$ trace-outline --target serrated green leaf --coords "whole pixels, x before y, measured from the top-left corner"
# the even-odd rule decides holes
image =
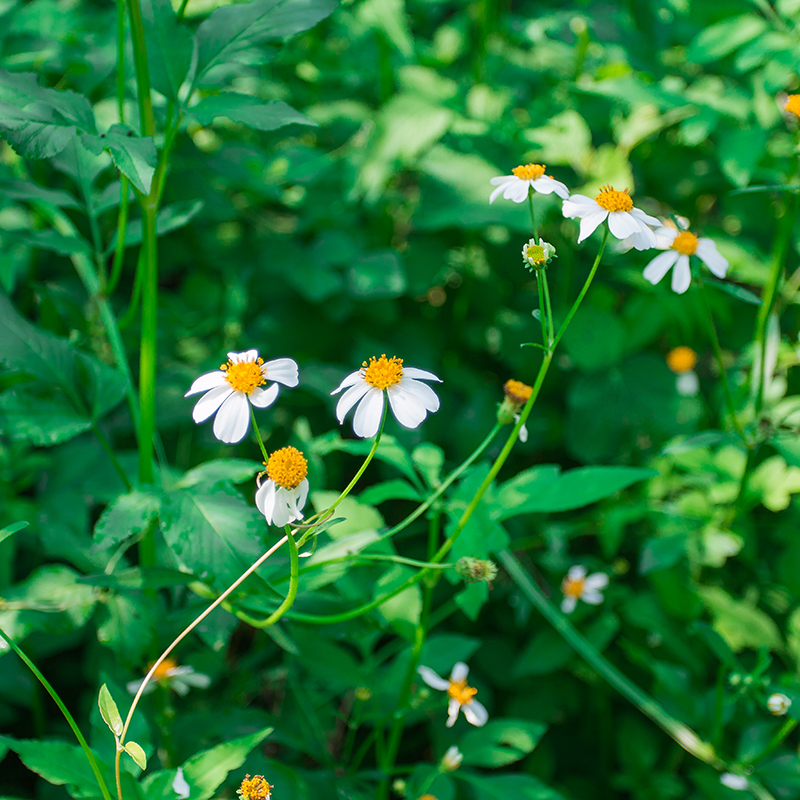
[[[94,538],[100,547],[115,547],[130,537],[141,533],[148,528],[157,515],[160,507],[160,499],[156,494],[134,491],[120,496],[105,508],[94,528]]]
[[[411,457],[394,436],[384,434],[375,454],[376,458],[392,465],[412,481],[418,480]],[[334,451],[340,451],[363,457],[368,454],[372,446],[371,441],[355,440],[343,440],[338,431],[332,431],[327,434],[316,438],[313,443],[313,450],[315,454],[322,456]]]
[[[232,92],[224,92],[220,94],[202,98],[199,103],[192,107],[187,112],[204,125],[209,125],[218,117],[225,117],[231,120],[262,131],[270,131],[290,124],[315,125],[317,124],[282,101],[265,102],[258,97]]]
[[[115,165],[141,193],[149,193],[157,161],[157,153],[152,137],[142,137],[136,134],[131,127],[123,124],[113,124],[106,133],[97,135],[85,134],[81,136],[80,141],[93,155],[98,155],[105,150],[109,152]]]
[[[400,499],[411,500],[417,502],[421,501],[419,493],[411,484],[401,479],[394,479],[366,488],[358,497],[359,501],[367,505],[377,505],[390,499]]]
[[[125,751],[132,757],[135,762],[142,770],[146,769],[147,761],[145,753],[142,747],[135,742],[126,742],[124,746]]]
[[[256,473],[263,469],[263,465],[259,462],[243,459],[214,459],[190,470],[183,475],[176,483],[176,488],[188,488],[202,484],[210,485],[221,482],[226,482],[237,484],[251,480]]]
[[[191,31],[180,22],[170,0],[142,0],[141,7],[150,75],[153,88],[174,102],[180,102],[179,90],[188,74],[192,58],[193,44]]]
[[[113,699],[108,689],[106,684],[102,684],[98,699],[98,704],[101,716],[115,736],[121,736],[123,729],[123,723],[116,704]]]
[[[14,441],[25,441],[38,446],[51,446],[71,439],[92,428],[92,421],[78,412],[59,395],[55,397],[37,396],[30,392],[10,390],[0,395],[0,433]]]

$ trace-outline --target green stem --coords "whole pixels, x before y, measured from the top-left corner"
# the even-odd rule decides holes
[[[126,237],[128,217],[129,197],[129,186],[128,179],[123,175],[121,175],[120,192],[120,205],[117,224],[117,242],[111,272],[104,292],[108,295],[112,293],[116,287],[121,276],[124,259]]]
[[[182,0],[181,5],[177,13],[177,18],[180,22],[184,18],[185,12],[189,2],[189,0]]]
[[[264,621],[254,627],[265,628],[271,626],[284,616],[294,603],[297,594],[299,583],[299,560],[297,544],[292,533],[290,526],[286,525],[286,534],[289,545],[290,557],[290,583],[288,592],[284,600],[278,608]]]
[[[779,730],[760,754],[742,763],[742,766],[747,766],[758,761],[775,750],[798,725],[798,720],[794,719],[787,719]]]
[[[534,240],[537,240],[538,232],[535,215],[533,201],[533,192],[529,186],[528,195],[528,202],[531,219],[532,228],[533,236]],[[538,244],[538,240],[536,243]]]
[[[387,562],[420,568],[420,569],[429,568],[433,570],[443,570],[455,568],[455,563],[440,563],[426,562],[395,555],[348,554],[312,564],[299,570],[299,575],[309,574],[329,566],[344,563],[366,563]],[[278,584],[289,579],[285,576],[274,579],[271,583]]]
[[[658,703],[647,695],[602,656],[586,638],[576,630],[565,616],[554,608],[524,570],[511,552],[506,549],[497,554],[499,559],[519,588],[568,644],[608,683],[667,733],[685,750],[698,759],[720,770],[726,769],[726,764],[720,759],[712,745],[700,739],[698,735],[687,726],[672,716]]]
[[[544,289],[542,275],[543,270],[537,270],[536,275],[539,300],[539,315],[541,327],[542,341],[542,345],[546,352],[548,351],[550,342],[548,334],[548,322],[544,294]]]
[[[100,787],[104,800],[112,800],[111,796],[103,778],[94,755],[73,717],[55,690],[25,653],[8,636],[0,627],[0,636],[28,667],[42,686],[53,699],[75,735],[87,759]]]
[[[548,345],[548,349],[553,349],[555,337],[554,330],[554,323],[549,288],[546,271],[544,268],[541,272],[544,289],[545,301],[547,314],[549,337],[547,345]]]
[[[266,449],[258,428],[258,425],[255,416],[253,406],[248,402],[249,409],[253,428],[259,446],[261,451],[265,466],[269,460],[269,456]]]
[[[94,434],[101,447],[106,454],[123,483],[129,493],[133,488],[128,478],[107,439],[96,424],[91,428]]]

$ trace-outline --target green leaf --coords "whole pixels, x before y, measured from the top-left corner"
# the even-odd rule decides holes
[[[35,73],[14,73],[0,69],[0,129],[17,153],[37,158],[50,157],[62,151],[74,138],[78,132],[96,133],[93,111],[88,100],[83,96],[71,91],[61,91],[40,87]]]
[[[99,709],[102,717],[114,735],[118,737],[122,734],[123,728],[123,723],[116,704],[113,699],[105,683],[100,690],[98,700]]]
[[[18,181],[14,180],[2,183],[2,191],[5,196],[12,199],[38,201],[65,208],[80,208],[81,204],[73,195],[66,191],[47,188],[38,185],[30,181]]]
[[[559,512],[583,507],[611,495],[628,487],[637,482],[650,478],[657,474],[654,470],[641,468],[621,467],[586,467],[571,470],[549,481],[544,476],[541,481],[533,480],[530,485],[519,481],[527,472],[503,485],[498,496],[498,503],[502,508],[502,518],[523,513],[538,512]],[[509,487],[514,493],[510,499],[504,493]],[[507,503],[508,499],[517,502],[516,509]],[[527,496],[520,502],[519,495],[527,492]]]
[[[746,303],[759,306],[763,304],[762,300],[758,296],[746,289],[736,284],[724,281],[716,280],[712,278],[707,278],[708,284],[721,291],[722,291],[735,298]]]
[[[686,542],[686,537],[681,534],[676,535],[652,538],[648,541],[642,551],[639,564],[639,573],[643,575],[659,570],[668,568],[685,558],[687,553]]]
[[[419,585],[413,585],[383,603],[378,607],[377,612],[397,630],[399,634],[413,640],[415,628],[418,622],[422,609],[422,597]],[[384,595],[406,582],[416,572],[400,565],[394,565],[379,578],[375,585],[374,599]]]
[[[63,235],[52,229],[44,230],[25,230],[9,231],[4,234],[8,239],[22,243],[31,247],[56,253],[60,255],[67,256],[79,253],[87,254],[91,253],[91,246],[88,241],[78,234],[71,236]]]
[[[64,402],[64,398],[35,395],[31,392],[10,390],[0,395],[0,431],[12,441],[24,441],[40,446],[50,446],[66,441],[92,428],[92,421]]]
[[[175,103],[180,103],[179,90],[188,74],[192,58],[193,44],[191,31],[180,22],[170,0],[142,0],[141,6],[150,77],[153,88]]]
[[[543,723],[522,720],[506,719],[496,719],[488,722],[484,727],[471,730],[460,742],[459,747],[463,755],[465,765],[494,768],[505,766],[524,757],[531,752],[541,739],[549,726]]]
[[[78,582],[84,584],[116,591],[125,590],[160,589],[187,585],[197,578],[191,574],[172,569],[157,567],[148,568],[132,567],[124,570],[118,570],[111,574],[103,573],[81,577]]]
[[[202,98],[199,103],[192,107],[187,112],[203,125],[209,125],[218,117],[225,117],[231,120],[262,131],[270,131],[290,124],[315,125],[317,124],[283,102],[279,101],[265,102],[258,97],[232,92],[223,93]]]
[[[159,237],[186,226],[202,209],[204,205],[202,199],[192,201],[182,201],[166,206],[158,212],[156,223],[156,232]],[[125,241],[125,246],[130,247],[140,244],[142,240],[142,222],[140,218],[132,221],[128,224]],[[117,237],[116,231],[106,251],[106,255],[111,254],[116,249]]]
[[[497,495],[497,501],[503,518],[525,513],[538,508],[538,504],[543,496],[556,481],[560,473],[560,467],[553,465],[541,465],[524,471],[500,486]]]
[[[312,27],[336,9],[336,3],[331,0],[255,0],[245,4],[218,8],[199,27],[196,34],[196,67],[193,85],[197,85],[208,70],[215,66],[238,60],[243,52],[271,40],[281,39]]]
[[[188,488],[202,484],[210,485],[221,482],[226,482],[237,484],[251,480],[255,474],[263,469],[263,465],[259,462],[249,460],[248,459],[215,459],[207,462],[186,472],[176,483],[176,488]]]
[[[738,652],[747,647],[754,648],[765,647],[775,651],[781,649],[781,637],[776,624],[767,614],[756,607],[753,599],[736,600],[721,588],[715,587],[698,587],[698,593],[713,617],[715,630],[720,634],[734,652]]]
[[[769,132],[760,127],[745,128],[739,127],[726,131],[720,138],[718,146],[720,168],[732,183],[738,187],[743,187],[747,185],[766,148]]]
[[[142,137],[136,134],[131,127],[123,124],[113,124],[106,133],[97,135],[83,134],[80,141],[93,155],[98,155],[105,150],[109,152],[115,165],[131,182],[136,189],[143,193],[149,193],[157,161],[157,153],[152,137]]]
[[[257,746],[273,731],[271,727],[253,734],[230,741],[195,755],[183,764],[184,776],[192,789],[191,800],[207,800],[211,798],[230,772],[242,766],[250,752]]]
[[[743,14],[733,18],[729,18],[703,29],[691,44],[688,51],[689,60],[701,64],[717,60],[729,54],[739,47],[755,38],[768,29],[768,24],[763,18],[750,14]]]
[[[474,788],[476,796],[482,800],[564,800],[564,796],[540,781],[526,774],[513,774],[490,776],[480,776],[464,771],[453,772],[454,777],[467,783]]]
[[[0,529],[0,543],[15,533],[28,527],[29,523],[26,521],[21,521]]]
[[[417,502],[421,502],[421,498],[418,491],[410,484],[406,481],[401,479],[395,479],[374,485],[364,490],[358,497],[359,501],[367,505],[377,505],[390,499],[400,499],[411,500]]]
[[[147,761],[145,753],[142,747],[135,742],[126,742],[124,746],[125,751],[132,757],[135,762],[142,770],[146,769]]]
[[[160,505],[160,497],[154,494],[133,491],[128,494],[121,495],[105,508],[94,528],[94,537],[99,547],[115,547],[130,537],[141,533],[146,530],[157,516]]]
[[[418,479],[412,459],[396,438],[390,435],[383,435],[375,455],[376,458],[394,466],[414,483]],[[317,455],[324,456],[331,452],[340,451],[359,456],[367,456],[372,446],[372,441],[356,440],[343,440],[337,430],[316,438],[313,443],[313,452]]]

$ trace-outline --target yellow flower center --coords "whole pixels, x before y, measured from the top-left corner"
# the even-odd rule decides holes
[[[152,677],[156,680],[162,680],[169,677],[168,673],[178,667],[177,662],[170,658],[165,658],[156,668]],[[154,661],[149,664],[149,669],[152,669]]]
[[[259,358],[255,361],[247,361],[236,363],[229,361],[220,367],[226,373],[225,378],[232,388],[236,391],[240,391],[249,394],[256,388],[266,383],[266,378],[262,371],[263,359]]]
[[[364,361],[362,364],[362,376],[369,385],[380,390],[384,390],[390,386],[399,384],[403,376],[403,363],[402,359],[395,357],[387,359],[384,353],[379,359],[371,357],[369,362]]]
[[[667,364],[670,370],[677,374],[682,374],[691,371],[695,366],[697,362],[697,355],[691,348],[684,346],[680,346],[670,351],[666,357]]]
[[[796,94],[788,95],[787,101],[785,107],[785,111],[794,115],[800,119],[800,95]]]
[[[274,787],[269,784],[262,775],[255,775],[252,779],[248,773],[236,793],[241,796],[242,800],[266,800],[269,796],[271,791]]]
[[[429,794],[425,794],[418,799],[421,800],[436,800],[438,799],[434,796]]]
[[[530,397],[533,388],[515,379],[510,379],[503,386],[504,392],[510,401],[518,405],[524,405]]]
[[[562,592],[565,596],[579,599],[582,595],[584,590],[585,578],[571,578],[567,575],[562,584]]]
[[[528,245],[530,244],[524,246],[525,252],[525,258],[536,265],[541,265],[545,260],[545,253],[544,248],[538,245]]]
[[[512,172],[515,176],[521,180],[536,180],[540,178],[544,175],[546,169],[546,165],[535,164],[519,165],[513,169]]]
[[[683,231],[677,235],[670,247],[680,253],[688,256],[693,255],[696,251],[698,243],[698,238],[693,234],[687,231]]]
[[[288,489],[296,489],[307,475],[308,469],[307,461],[299,450],[290,446],[281,449],[271,454],[265,466],[269,479],[279,486]]]
[[[457,700],[460,705],[465,705],[471,703],[474,697],[477,693],[477,689],[467,685],[466,679],[459,681],[450,681],[447,691],[449,696]]]
[[[594,200],[603,208],[610,212],[620,212],[618,211],[630,212],[633,207],[633,203],[628,193],[628,190],[620,191],[614,190],[611,185],[602,186],[600,192]]]

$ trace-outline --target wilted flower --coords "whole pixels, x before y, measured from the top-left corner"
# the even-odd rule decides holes
[[[488,713],[483,705],[473,698],[477,693],[477,689],[469,686],[466,681],[469,670],[467,664],[458,661],[453,667],[449,680],[444,679],[431,669],[425,666],[419,666],[418,672],[425,683],[435,689],[447,692],[449,697],[447,727],[452,727],[457,719],[459,710],[463,710],[464,715],[471,724],[479,727],[484,725],[488,719]]]
[[[743,776],[728,772],[726,772],[721,774],[720,779],[720,783],[729,788],[740,791],[748,789],[748,780]]]
[[[455,569],[456,573],[462,577],[467,583],[484,582],[489,583],[496,578],[498,571],[497,567],[491,560],[485,560],[469,557],[462,557],[456,562]]]
[[[197,672],[190,666],[179,666],[172,658],[165,658],[157,667],[151,679],[145,687],[144,694],[148,694],[155,689],[156,683],[171,689],[181,696],[185,696],[191,688],[207,688],[212,681],[207,675]],[[128,682],[126,688],[130,694],[137,694],[145,679]],[[151,662],[147,671],[153,667]]]
[[[515,379],[510,379],[503,386],[505,397],[498,409],[497,420],[502,425],[509,424],[518,420],[520,411],[530,398],[533,388]],[[528,436],[527,428],[524,424],[519,431],[519,438],[521,442],[526,443]]]
[[[440,771],[445,772],[455,771],[461,764],[463,759],[463,755],[457,746],[453,745],[446,751],[440,762]]]
[[[769,711],[776,716],[782,716],[787,713],[792,704],[790,698],[781,693],[773,693],[768,699],[766,704]]]
[[[556,250],[554,246],[540,238],[537,243],[536,239],[531,238],[523,247],[522,252],[522,256],[525,266],[533,270],[537,270],[545,267],[555,256]]]
[[[490,203],[494,202],[498,195],[502,193],[504,198],[512,200],[517,203],[522,203],[527,199],[530,189],[543,194],[555,193],[563,199],[569,197],[569,191],[566,185],[545,174],[546,166],[539,164],[528,164],[515,167],[512,171],[512,175],[495,177],[490,180],[491,184],[498,187],[490,194]]]
[[[242,781],[237,793],[242,800],[270,800],[270,794],[273,787],[265,779],[263,775],[256,775],[251,778],[248,773]]]
[[[679,346],[670,351],[666,358],[668,368],[677,375],[676,386],[678,393],[685,396],[695,396],[699,390],[699,381],[694,369],[697,362],[697,354],[691,348],[684,346]]]
[[[371,357],[369,362],[364,361],[361,369],[348,375],[331,394],[336,394],[349,386],[337,403],[336,412],[340,425],[353,406],[357,404],[353,420],[353,428],[355,435],[368,439],[377,434],[384,413],[385,393],[395,418],[405,427],[412,429],[417,427],[425,420],[427,413],[438,411],[440,403],[438,397],[428,385],[419,381],[426,380],[442,382],[435,374],[416,368],[404,368],[402,359],[396,357],[388,358],[384,354],[378,359]]]
[[[302,518],[302,509],[306,501],[310,485],[306,477],[308,470],[307,461],[299,450],[290,446],[273,452],[265,464],[268,480],[259,485],[255,497],[256,506],[266,519],[267,523],[281,527]]]
[[[242,440],[247,432],[250,422],[250,405],[259,408],[266,408],[276,400],[279,390],[278,384],[294,387],[298,385],[298,366],[292,359],[282,358],[265,363],[258,355],[258,351],[254,349],[239,353],[229,352],[227,362],[217,371],[206,373],[195,380],[185,396],[206,392],[195,405],[192,415],[195,422],[201,423],[216,413],[213,429],[215,437],[226,443],[236,443]],[[269,381],[275,382],[266,389],[260,388]]]
[[[719,254],[713,241],[707,238],[699,238],[687,230],[681,231],[674,227],[665,226],[655,230],[657,248],[666,251],[655,257],[644,270],[644,278],[653,284],[657,284],[670,269],[674,267],[671,284],[671,288],[677,293],[684,293],[689,287],[691,280],[689,256],[694,254],[702,260],[716,277],[724,278],[728,268],[728,261]]]
[[[561,587],[564,598],[561,605],[561,610],[565,613],[572,613],[579,599],[589,604],[596,605],[603,601],[602,589],[608,585],[608,576],[603,573],[597,573],[587,576],[585,567],[581,565],[572,566],[564,579]]]
[[[650,226],[660,224],[657,219],[634,207],[627,190],[619,192],[608,185],[603,186],[594,200],[581,194],[572,195],[562,203],[563,215],[568,218],[581,218],[578,243],[588,237],[607,218],[610,231],[615,237],[621,240],[629,239],[634,248],[641,251],[656,246],[655,235]]]

